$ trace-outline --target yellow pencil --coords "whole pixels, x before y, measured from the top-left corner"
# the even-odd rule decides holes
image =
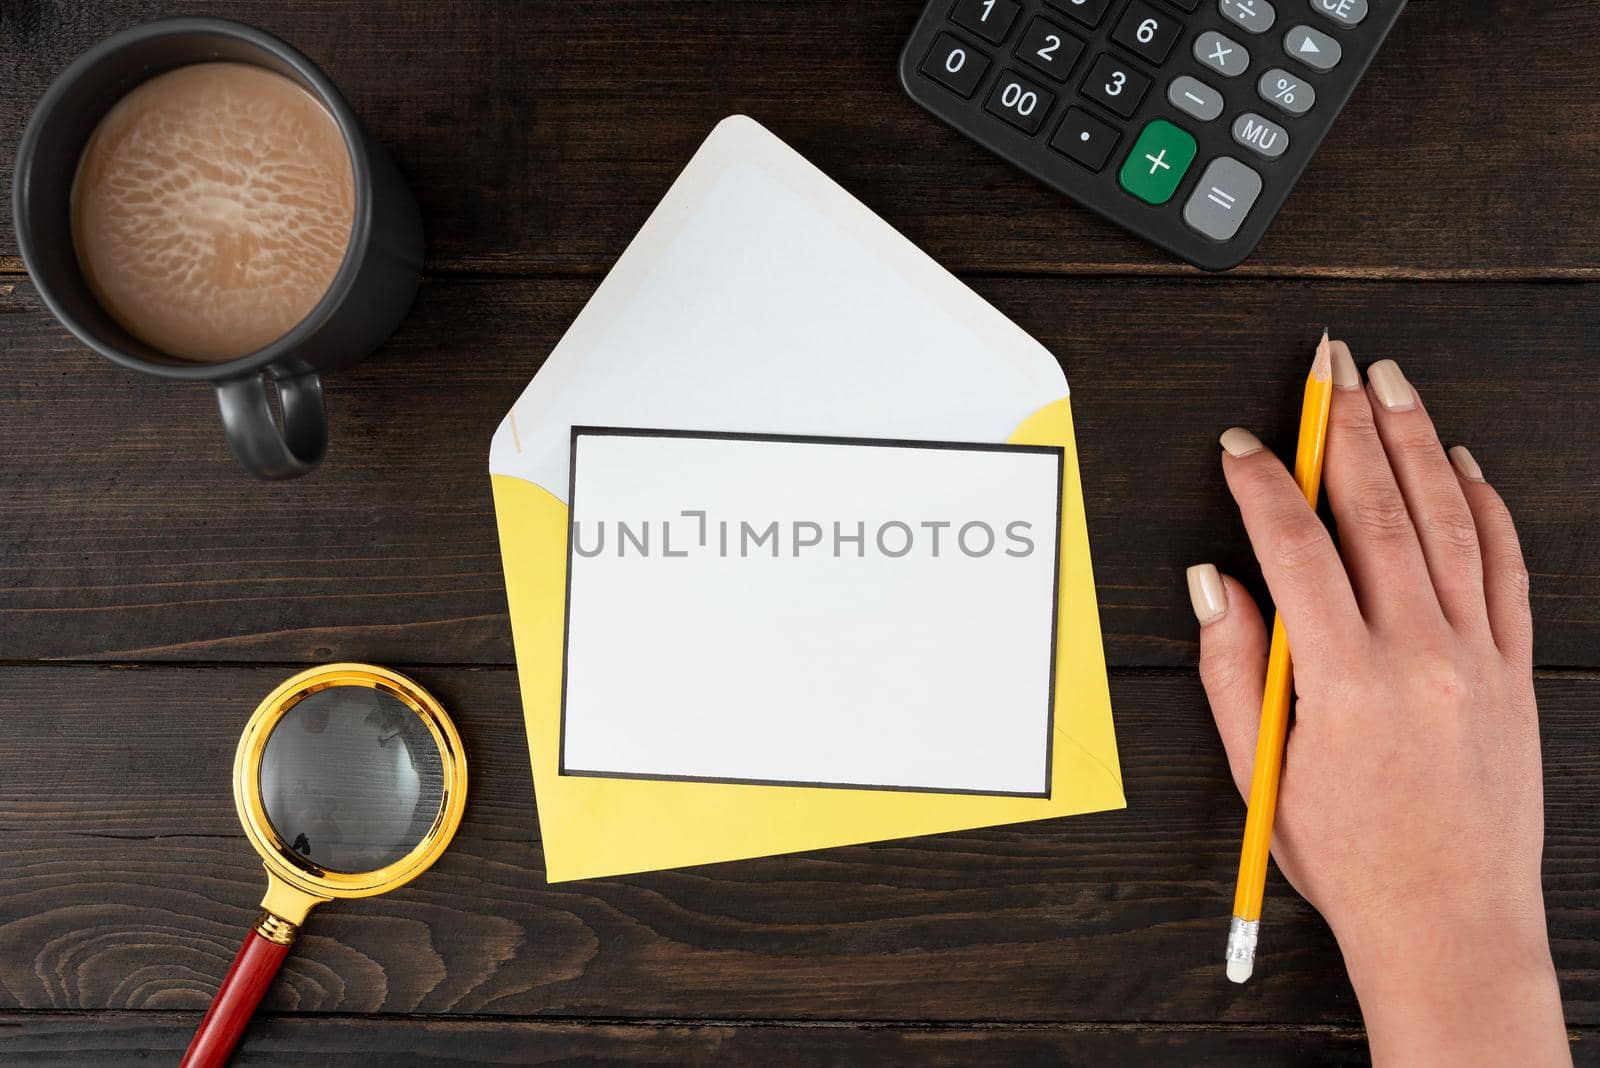
[[[1275,617],[1234,904],[1226,950],[1227,976],[1232,982],[1243,983],[1252,974],[1285,746],[1293,684],[1291,657],[1282,617]],[[1324,331],[1305,388],[1296,454],[1295,479],[1313,509],[1318,501],[1332,394],[1331,359],[1328,334]]]

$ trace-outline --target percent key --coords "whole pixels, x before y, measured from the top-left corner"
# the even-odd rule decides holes
[[[1315,93],[1312,87],[1281,68],[1274,68],[1264,73],[1258,83],[1258,92],[1262,99],[1291,115],[1299,116],[1309,111],[1315,103]]]

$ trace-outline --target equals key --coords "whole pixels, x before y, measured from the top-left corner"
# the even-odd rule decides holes
[[[1256,171],[1231,157],[1220,157],[1212,161],[1200,178],[1183,211],[1183,218],[1190,227],[1214,241],[1229,241],[1236,235],[1262,191],[1262,179]]]

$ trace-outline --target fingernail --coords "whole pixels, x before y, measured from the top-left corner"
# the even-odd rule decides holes
[[[1368,371],[1368,378],[1379,401],[1385,409],[1395,412],[1408,411],[1416,407],[1415,393],[1398,366],[1393,360],[1382,360],[1372,365]]]
[[[1187,582],[1193,610],[1200,624],[1204,626],[1221,619],[1226,613],[1228,608],[1226,590],[1216,567],[1208,563],[1189,567],[1187,571]]]
[[[1227,430],[1220,436],[1220,445],[1230,455],[1237,458],[1247,456],[1260,451],[1264,448],[1260,440],[1251,432],[1242,428],[1236,427]]]
[[[1342,341],[1332,341],[1330,347],[1331,351],[1333,380],[1336,387],[1342,389],[1360,388],[1361,382],[1360,375],[1347,344]]]
[[[1463,446],[1457,445],[1448,450],[1449,459],[1456,470],[1462,477],[1472,481],[1484,482],[1484,476],[1480,466],[1467,448]]]

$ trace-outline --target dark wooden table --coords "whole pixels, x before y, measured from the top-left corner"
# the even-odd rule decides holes
[[[1270,937],[1256,981],[1232,987],[1219,966],[1242,815],[1194,670],[1197,641],[1181,569],[1207,558],[1248,576],[1253,563],[1218,473],[1215,434],[1238,422],[1289,448],[1299,379],[1324,322],[1366,359],[1399,357],[1450,440],[1469,443],[1516,513],[1532,570],[1547,790],[1546,889],[1553,946],[1578,1060],[1600,1063],[1600,404],[1595,357],[1600,314],[1600,61],[1590,0],[1415,0],[1256,257],[1227,277],[1202,277],[1077,209],[924,116],[897,89],[893,62],[919,1],[466,3],[455,0],[303,0],[197,5],[150,0],[0,0],[0,187],[31,104],[72,56],[112,31],[174,12],[224,13],[281,33],[325,67],[415,184],[429,223],[428,273],[411,318],[382,352],[329,382],[335,448],[315,476],[283,485],[250,482],[227,455],[209,391],[138,377],[88,354],[46,313],[23,271],[9,224],[0,228],[0,1062],[110,1063],[181,1051],[256,909],[263,872],[238,830],[230,794],[230,759],[244,717],[275,683],[307,663],[367,659],[414,673],[452,708],[466,736],[475,784],[461,835],[432,873],[389,897],[328,907],[315,916],[248,1037],[248,1063],[538,1061],[1180,1064],[1359,1063],[1366,1057],[1358,1009],[1327,928],[1278,878],[1269,885]],[[1129,809],[1123,812],[689,870],[547,887],[524,742],[486,465],[489,433],[707,131],[733,111],[765,123],[1058,354],[1071,380]]]

